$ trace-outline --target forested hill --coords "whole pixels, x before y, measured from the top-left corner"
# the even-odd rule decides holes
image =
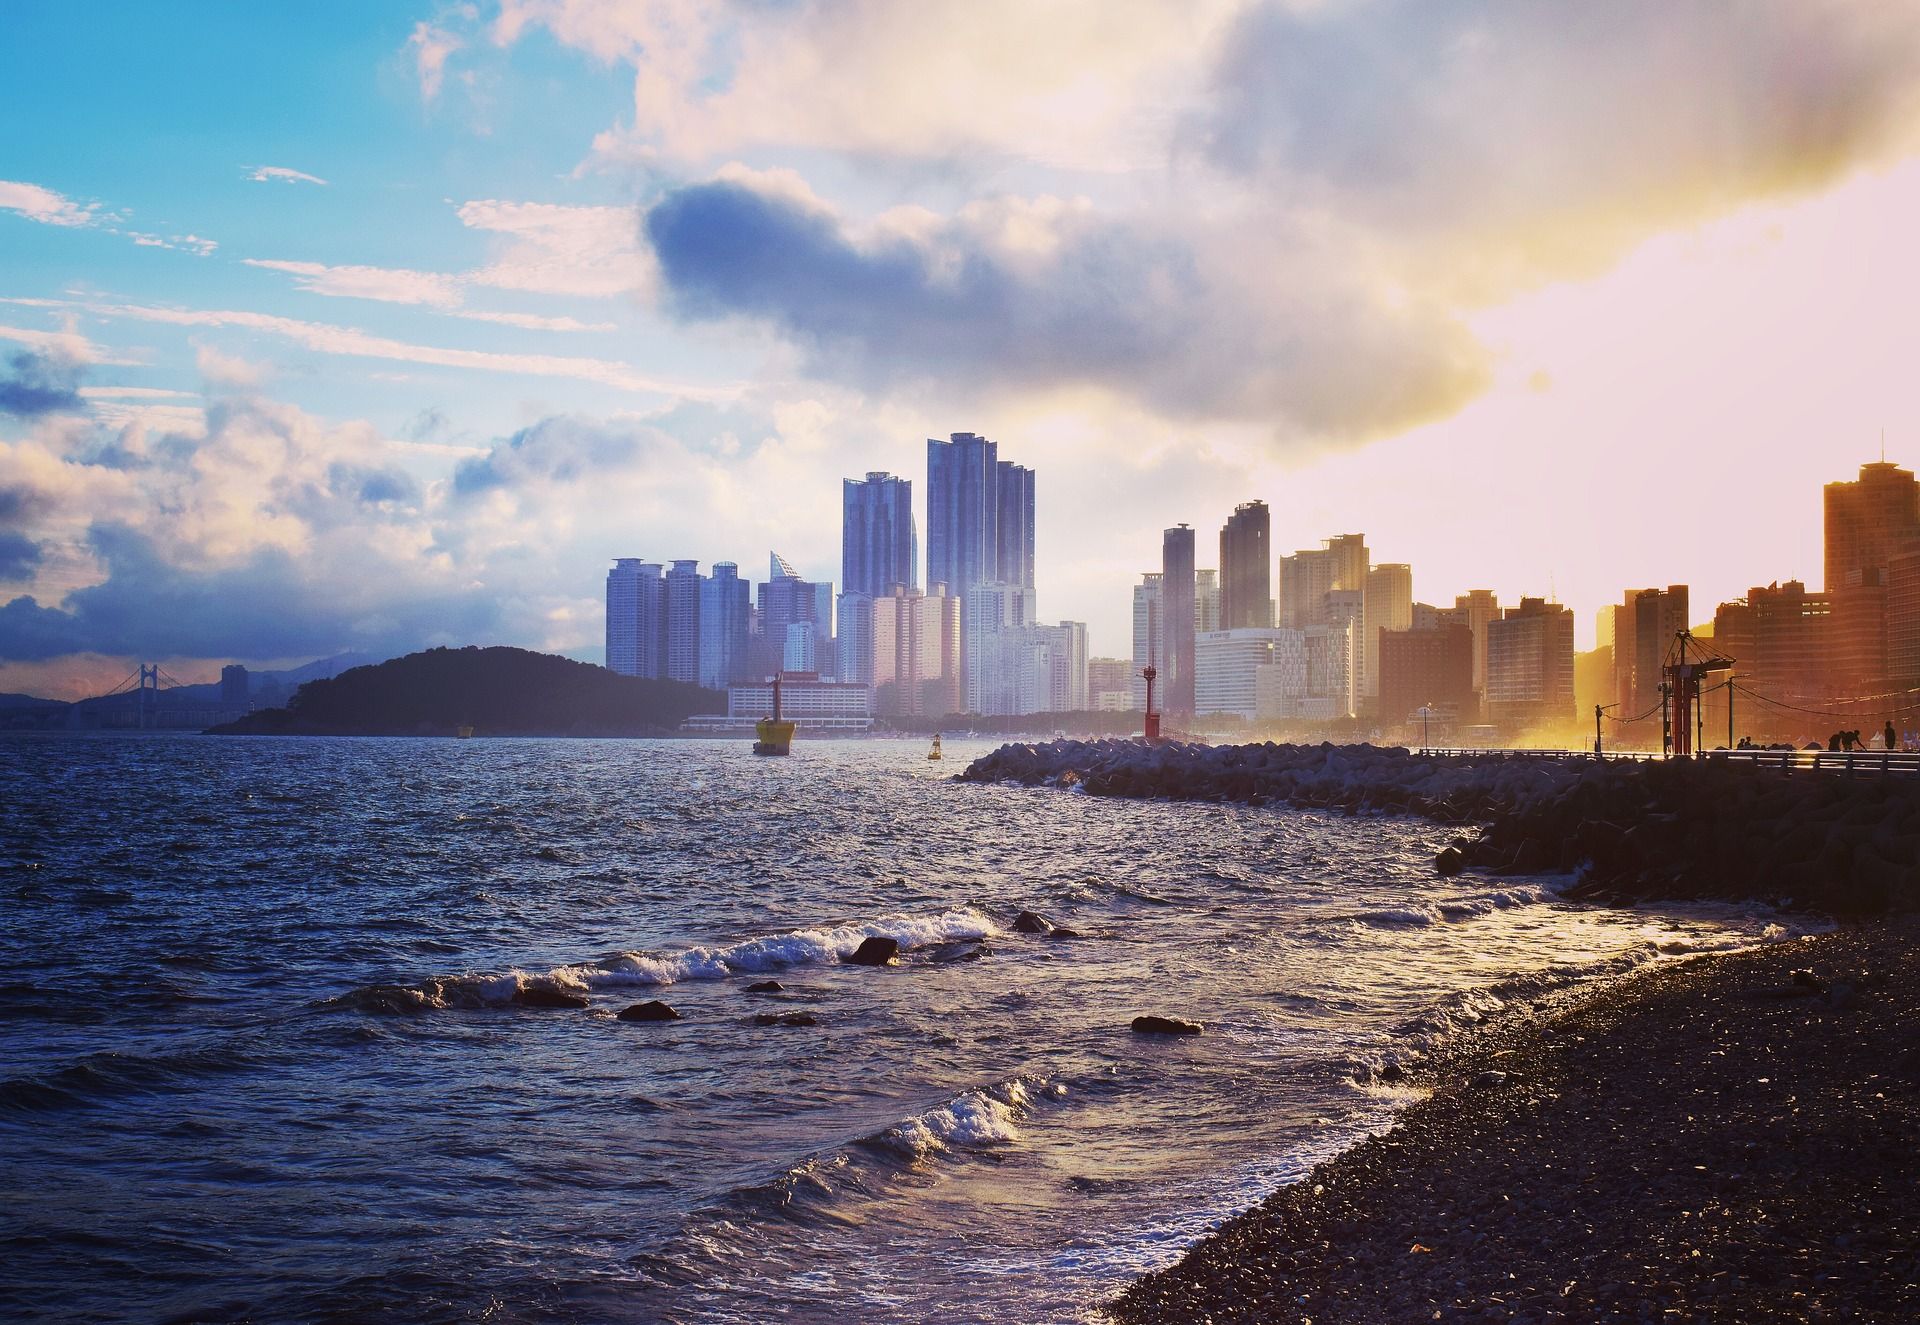
[[[303,684],[284,708],[267,709],[210,730],[215,734],[392,735],[452,735],[461,725],[472,725],[477,735],[624,736],[651,735],[671,731],[691,714],[725,712],[726,696],[691,684],[626,677],[597,666],[516,648],[469,646],[428,650]]]

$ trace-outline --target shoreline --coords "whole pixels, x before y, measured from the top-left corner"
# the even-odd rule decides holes
[[[1391,1129],[1341,1152],[1188,1248],[1176,1265],[1138,1279],[1104,1309],[1121,1325],[1183,1322],[1509,1320],[1890,1320],[1920,1317],[1920,924],[1910,918],[1652,966],[1441,1044],[1406,1080],[1433,1092],[1401,1112]]]

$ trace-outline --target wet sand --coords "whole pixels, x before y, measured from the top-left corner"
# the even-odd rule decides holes
[[[1135,1282],[1108,1310],[1122,1323],[1492,1321],[1908,1321],[1920,1319],[1920,924],[1898,921],[1662,966],[1509,1019],[1452,1045],[1412,1079],[1433,1093],[1407,1110],[1396,1128],[1339,1156],[1198,1243],[1177,1266]]]

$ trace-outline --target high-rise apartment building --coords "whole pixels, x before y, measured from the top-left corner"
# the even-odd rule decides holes
[[[607,575],[605,616],[606,666],[619,674],[660,680],[666,674],[666,650],[665,588],[660,564],[636,558],[618,558]]]
[[[839,681],[870,685],[874,683],[874,641],[875,599],[860,593],[841,592],[836,601],[835,674]],[[904,586],[895,586],[904,593]]]
[[[1132,666],[1129,683],[1133,709],[1144,710],[1146,684],[1141,672],[1151,663],[1158,672],[1165,655],[1165,645],[1162,635],[1164,612],[1161,591],[1162,575],[1157,572],[1142,573],[1141,583],[1134,587],[1132,606]],[[1156,709],[1165,693],[1156,689]]]
[[[751,612],[750,585],[739,577],[736,562],[717,562],[700,584],[698,684],[716,690],[749,678],[749,623]]]
[[[1218,629],[1263,628],[1273,625],[1272,558],[1269,508],[1262,500],[1238,505],[1221,530],[1219,538],[1219,566],[1221,605]]]
[[[1402,563],[1388,563],[1370,567],[1365,573],[1362,605],[1363,649],[1360,689],[1366,701],[1378,700],[1380,692],[1379,675],[1380,639],[1385,632],[1407,630],[1412,627],[1412,574],[1410,565]]]
[[[1573,660],[1573,615],[1571,610],[1542,599],[1523,597],[1519,606],[1506,609],[1501,618],[1489,624],[1487,693],[1484,704],[1489,721],[1517,726],[1568,721],[1574,717]]]
[[[1452,722],[1471,723],[1478,719],[1478,698],[1472,682],[1473,632],[1463,621],[1421,629],[1386,631],[1380,640],[1380,688],[1378,716],[1386,724],[1410,724],[1422,708],[1432,709],[1431,718]]]
[[[1129,659],[1113,658],[1089,658],[1088,663],[1088,708],[1098,711],[1126,711],[1133,707],[1130,679],[1133,668]]]
[[[1614,685],[1613,702],[1620,708],[1615,717],[1625,720],[1658,707],[1666,662],[1679,632],[1688,629],[1690,616],[1688,586],[1672,585],[1665,589],[1629,590],[1612,614]]]
[[[1827,595],[1809,593],[1800,580],[1753,587],[1744,599],[1720,604],[1715,615],[1715,650],[1734,660],[1733,674],[1742,690],[1771,700],[1797,704],[1826,699],[1831,643],[1832,605]]]
[[[1483,699],[1486,691],[1487,625],[1501,615],[1498,599],[1494,591],[1485,589],[1475,589],[1464,595],[1456,596],[1455,608],[1472,632],[1474,653],[1473,686],[1476,693]]]
[[[889,595],[896,585],[917,589],[918,540],[912,505],[912,482],[878,471],[867,473],[863,480],[843,480],[842,593],[862,594],[871,599]]]
[[[666,629],[666,679],[697,684],[700,670],[700,620],[701,592],[705,577],[699,574],[697,560],[674,560],[664,578]]]
[[[1862,465],[1857,480],[1828,483],[1824,490],[1825,591],[1830,595],[1853,584],[1878,584],[1893,555],[1920,546],[1920,486],[1913,473],[1885,461]]]
[[[1165,688],[1164,712],[1181,717],[1194,713],[1195,532],[1185,523],[1163,531],[1163,559],[1161,589],[1164,611],[1163,631],[1166,654],[1160,669]]]
[[[872,675],[876,712],[888,715],[920,715],[938,717],[963,711],[963,696],[960,689],[961,604],[946,593],[944,584],[935,583],[926,594],[897,587],[892,594],[872,601]]]
[[[1890,559],[1887,578],[1887,685],[1889,689],[1908,689],[1920,687],[1920,547],[1915,550],[1897,554]]]
[[[1333,587],[1333,559],[1325,548],[1302,550],[1279,560],[1280,593],[1277,625],[1291,629],[1301,629],[1324,622],[1325,597]]]
[[[1032,469],[1001,459],[996,466],[998,509],[995,534],[997,545],[997,577],[1000,581],[1020,585],[1030,596],[1035,588],[1035,476]]]
[[[804,580],[784,557],[771,553],[768,581],[758,587],[757,617],[759,630],[753,649],[753,679],[771,675],[776,670],[815,671],[831,661],[832,633],[832,585]]]
[[[1007,713],[1007,700],[1003,698],[1004,671],[996,671],[987,656],[987,650],[998,647],[998,636],[1018,632],[1035,624],[1033,593],[1019,584],[994,582],[974,585],[962,600],[963,681],[968,712],[983,714]]]
[[[1195,572],[1195,629],[1197,634],[1214,632],[1221,629],[1222,593],[1218,571],[1199,567]]]

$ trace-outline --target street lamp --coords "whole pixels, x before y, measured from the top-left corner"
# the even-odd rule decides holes
[[[1431,712],[1431,706],[1423,704],[1418,711],[1422,719],[1423,729],[1423,749],[1430,748],[1429,729],[1429,720]]]

